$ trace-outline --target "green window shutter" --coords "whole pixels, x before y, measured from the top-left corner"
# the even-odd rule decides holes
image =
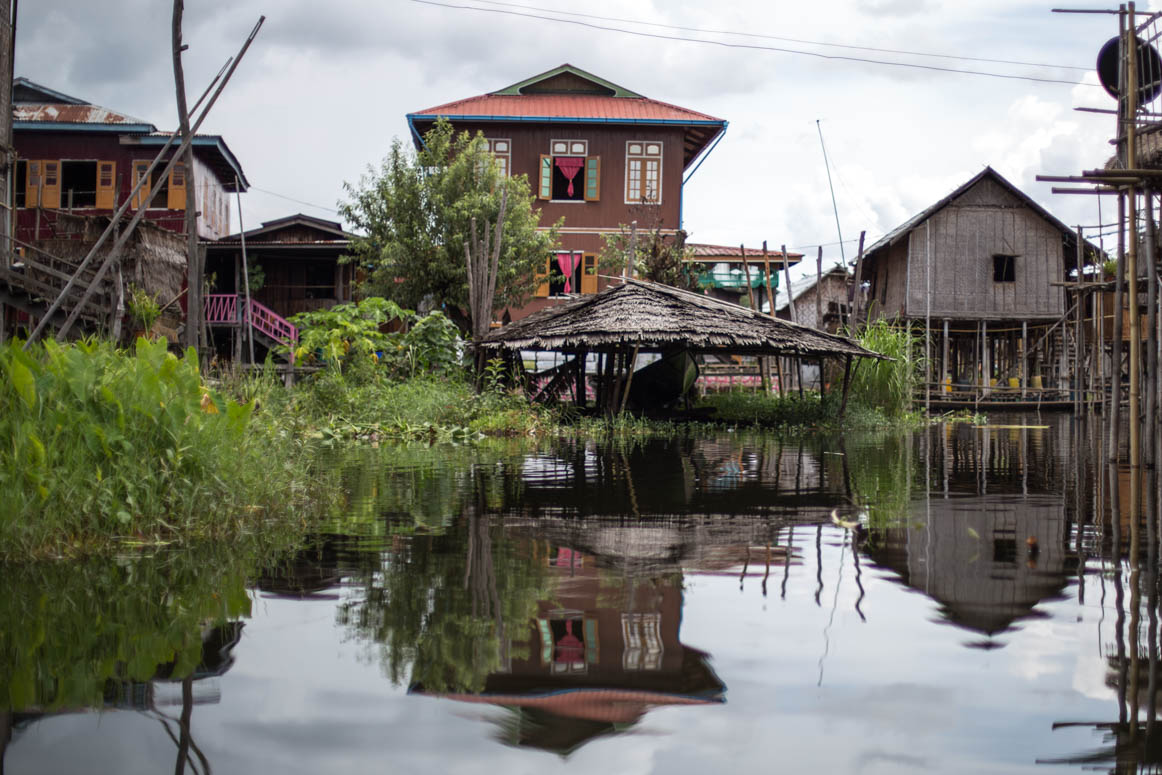
[[[600,181],[600,157],[596,156],[591,156],[586,158],[586,164],[585,201],[599,201]]]
[[[553,163],[551,155],[540,155],[539,180],[539,188],[538,199],[547,200],[551,199],[552,193],[552,167]]]

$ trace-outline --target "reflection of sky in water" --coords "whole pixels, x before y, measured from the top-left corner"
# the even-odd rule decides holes
[[[875,550],[861,552],[858,588],[851,533],[835,526],[799,525],[794,528],[795,557],[788,567],[775,554],[764,597],[765,547],[751,545],[746,578],[739,579],[740,566],[683,569],[680,635],[681,644],[708,654],[711,668],[726,687],[726,704],[654,708],[624,733],[592,740],[563,761],[553,753],[501,746],[495,736],[507,713],[501,708],[410,694],[386,678],[375,647],[336,623],[335,600],[296,600],[257,595],[231,670],[216,679],[221,701],[193,707],[193,736],[217,772],[372,772],[538,773],[560,766],[575,772],[625,773],[730,770],[857,773],[1079,771],[1076,766],[1035,763],[1098,748],[1102,739],[1090,726],[1052,730],[1055,721],[1116,721],[1117,707],[1105,657],[1114,640],[1115,597],[1111,579],[1087,573],[1081,605],[1077,577],[1051,568],[1051,551],[1043,548],[1033,579],[1050,576],[1046,596],[991,636],[949,622],[949,602],[924,595],[917,573],[904,563],[878,563]],[[136,712],[61,715],[18,730],[5,759],[5,773],[81,771],[147,774],[173,768],[174,748],[157,721]],[[541,487],[564,486],[579,468],[594,477],[600,468],[592,452],[567,463],[551,456],[523,456],[523,474]],[[984,512],[963,499],[942,514],[963,538]],[[741,460],[739,471],[710,472],[761,480],[760,460],[748,453],[714,457],[705,467]],[[897,547],[909,548],[923,535],[915,518],[892,534]],[[999,555],[990,547],[983,560],[953,545],[942,563],[995,561]],[[1020,481],[1011,479],[1001,512],[1021,508]],[[839,465],[814,453],[808,479],[818,488],[821,468]],[[921,501],[912,501],[911,516],[928,514]],[[989,636],[999,648],[969,648]],[[340,599],[351,600],[359,591],[340,586]],[[1044,509],[1049,492],[1028,502]],[[951,585],[941,595],[970,594]],[[650,487],[649,477],[639,477],[638,489]],[[618,574],[609,562],[600,573]],[[951,577],[970,580],[973,570]],[[785,541],[787,529],[770,534]]]

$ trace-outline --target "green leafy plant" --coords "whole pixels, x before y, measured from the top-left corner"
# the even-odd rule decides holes
[[[132,319],[138,323],[142,331],[150,332],[161,314],[161,309],[156,299],[144,289],[131,283],[129,289],[129,294],[126,305]]]

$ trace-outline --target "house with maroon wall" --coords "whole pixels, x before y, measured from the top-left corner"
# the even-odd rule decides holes
[[[439,118],[449,119],[456,129],[483,134],[506,175],[527,175],[541,210],[541,223],[547,225],[564,218],[556,254],[547,261],[533,299],[522,308],[497,312],[516,320],[574,293],[597,293],[609,282],[598,275],[598,259],[607,237],[635,220],[639,227],[674,237],[682,227],[682,189],[728,128],[726,120],[646,97],[566,63],[497,91],[449,102],[406,115],[416,147]]]
[[[51,89],[19,77],[13,83],[13,137],[18,159],[15,171],[16,238],[29,243],[51,237],[56,212],[66,212],[76,215],[109,215],[126,200],[170,135],[153,124]],[[198,134],[193,143],[194,170],[187,170],[180,162],[163,178],[160,164],[131,204],[134,209],[145,207],[147,220],[169,231],[183,231],[186,205],[185,176],[192,173],[198,202],[197,232],[202,239],[216,239],[230,233],[229,195],[247,189],[248,183],[239,163],[220,136]]]

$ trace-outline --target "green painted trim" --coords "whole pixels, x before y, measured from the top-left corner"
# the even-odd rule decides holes
[[[552,157],[548,156],[541,157],[540,184],[540,198],[551,198],[552,186]]]
[[[548,79],[564,73],[569,73],[614,91],[613,97],[644,98],[642,95],[568,64],[564,64],[558,67],[527,79],[492,93],[496,95],[520,96],[522,89],[528,86]]]

